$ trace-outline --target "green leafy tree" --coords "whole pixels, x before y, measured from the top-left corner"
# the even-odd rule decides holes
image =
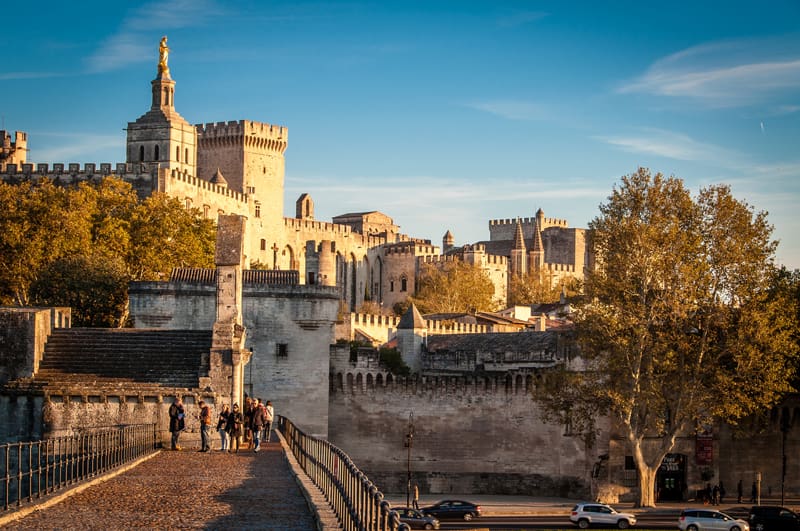
[[[39,305],[48,306],[69,306],[72,311],[73,325],[89,327],[119,327],[125,324],[127,317],[128,278],[125,265],[120,257],[111,257],[101,254],[75,254],[54,261],[41,271],[31,290],[33,300]]]
[[[130,277],[134,280],[162,280],[168,277],[173,267],[213,267],[215,236],[214,226],[212,220],[202,219],[196,209],[186,210],[178,199],[170,197],[162,193],[156,193],[137,205],[131,216],[130,225],[130,238],[131,244],[127,259]]]
[[[579,280],[569,277],[563,278],[557,283],[553,285],[549,271],[533,271],[522,275],[512,275],[509,281],[509,289],[508,300],[509,306],[518,305],[529,305],[537,303],[550,303],[558,301],[563,290],[569,298],[581,292],[581,284]]]
[[[494,299],[494,285],[488,277],[479,267],[459,261],[451,261],[439,267],[429,263],[422,264],[417,285],[416,296],[410,298],[422,313],[456,313],[474,311],[494,311],[496,306]]]
[[[110,176],[97,184],[82,183],[77,186],[57,186],[49,181],[12,184],[0,183],[0,303],[22,305],[30,304],[72,306],[76,324],[115,326],[125,322],[127,285],[130,280],[152,280],[167,277],[174,266],[213,267],[215,230],[212,221],[200,219],[197,210],[187,211],[178,200],[157,193],[140,204],[130,185]]]
[[[726,185],[704,188],[694,199],[678,178],[666,178],[641,169],[621,181],[590,225],[590,240],[600,268],[586,278],[586,300],[576,311],[576,328],[586,371],[549,374],[549,396],[539,393],[549,417],[586,431],[600,412],[609,414],[627,441],[638,472],[640,506],[654,506],[655,475],[666,454],[674,448],[676,437],[719,419],[730,423],[776,404],[789,390],[797,356],[795,303],[784,289],[777,289],[773,256],[776,246],[765,214],[734,198]]]

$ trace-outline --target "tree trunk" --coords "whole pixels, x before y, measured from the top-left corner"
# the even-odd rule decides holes
[[[656,507],[655,483],[658,467],[651,467],[644,463],[640,465],[637,462],[637,466],[639,477],[639,498],[637,506],[640,507]]]

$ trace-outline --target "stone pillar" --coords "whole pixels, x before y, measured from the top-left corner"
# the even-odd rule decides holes
[[[231,403],[243,404],[244,395],[244,366],[249,362],[252,353],[244,348],[246,337],[246,331],[242,323],[242,283],[245,260],[244,249],[245,236],[244,232],[246,217],[237,215],[222,215],[219,217],[215,255],[215,261],[217,269],[216,318],[213,328],[212,346],[210,354],[209,367],[210,384],[212,388],[218,388],[221,395],[226,395],[229,391]]]

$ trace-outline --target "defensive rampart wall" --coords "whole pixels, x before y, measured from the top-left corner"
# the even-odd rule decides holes
[[[521,377],[489,379],[456,377],[413,380],[396,379],[387,373],[358,371],[333,373],[330,406],[330,440],[350,455],[363,471],[386,492],[401,492],[405,491],[407,449],[403,447],[410,414],[413,414],[414,434],[411,462],[412,475],[423,494],[481,493],[588,498],[592,456],[606,452],[608,430],[603,426],[595,448],[589,450],[580,438],[564,435],[566,427],[545,423],[528,391],[532,381]]]

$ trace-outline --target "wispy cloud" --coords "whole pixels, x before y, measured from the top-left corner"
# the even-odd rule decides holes
[[[46,78],[59,77],[63,75],[59,73],[53,72],[9,72],[5,73],[0,73],[0,81],[11,80],[37,79]]]
[[[32,149],[28,159],[35,161],[71,162],[76,161],[92,161],[92,155],[104,149],[117,148],[124,151],[125,143],[125,138],[120,135],[106,135],[74,134],[66,135],[59,133],[39,132],[33,131],[30,135],[42,139],[40,143],[46,147],[39,149]],[[62,142],[50,143],[47,138],[63,138],[68,137],[69,142]]]
[[[169,30],[204,25],[223,11],[212,0],[166,0],[148,3],[130,11],[123,21],[119,30],[98,47],[97,51],[86,59],[87,70],[91,72],[105,72],[125,67],[130,64],[154,60],[155,52],[154,33],[165,33]]]
[[[687,161],[709,161],[720,162],[731,161],[739,158],[736,154],[716,145],[700,142],[684,134],[653,128],[642,128],[633,133],[616,136],[599,136],[595,138],[626,151],[634,153],[640,153]]]
[[[546,106],[537,103],[515,100],[492,100],[494,101],[474,102],[470,102],[463,105],[466,107],[496,115],[506,119],[515,120],[534,121],[548,119],[551,113]]]
[[[620,87],[618,91],[622,93],[646,93],[661,96],[690,98],[710,106],[723,107],[750,105],[773,95],[800,89],[800,51],[797,44],[790,41],[736,41],[702,45],[684,50],[656,61],[642,75]]]

